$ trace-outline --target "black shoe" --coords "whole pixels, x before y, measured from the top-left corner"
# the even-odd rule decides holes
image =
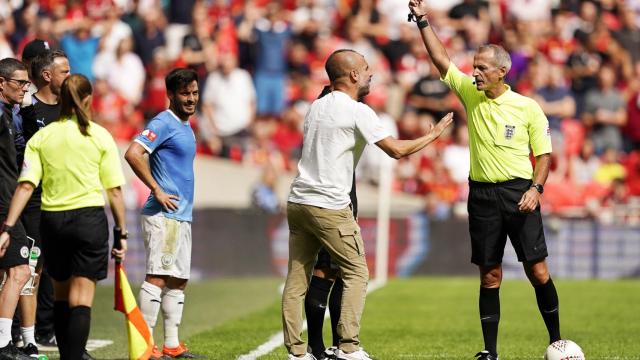
[[[32,343],[30,343],[20,349],[25,354],[33,358],[35,358],[37,359],[39,355],[39,353],[38,349],[36,345]]]
[[[488,351],[484,350],[478,353],[474,356],[478,359],[475,360],[498,360],[498,357],[496,356],[491,355]]]
[[[81,360],[94,360],[96,359],[92,357],[86,349],[85,350],[83,353]]]
[[[36,344],[39,349],[43,351],[58,351],[56,339],[55,335],[52,331],[51,333],[41,334],[43,335],[36,334],[35,336]]]
[[[30,356],[26,355],[11,342],[10,342],[4,347],[0,348],[0,360],[34,360]]]

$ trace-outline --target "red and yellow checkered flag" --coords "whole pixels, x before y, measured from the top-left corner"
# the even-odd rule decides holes
[[[122,263],[116,261],[115,270],[116,274],[115,281],[115,310],[126,314],[129,351],[129,360],[147,360],[151,355],[154,343],[149,329],[140,309],[137,305],[136,300],[133,294]]]

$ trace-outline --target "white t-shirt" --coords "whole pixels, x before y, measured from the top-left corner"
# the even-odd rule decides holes
[[[224,76],[221,72],[212,72],[207,77],[205,90],[203,96],[203,101],[213,106],[213,120],[221,136],[228,136],[233,135],[248,127],[252,120],[253,116],[253,105],[256,96],[253,82],[250,75],[246,70],[237,68],[232,71],[228,76]]]
[[[366,105],[354,100],[343,92],[335,91],[313,102],[305,118],[302,157],[298,164],[298,174],[292,183],[289,198],[290,202],[310,205],[333,210],[345,209],[350,203],[349,193],[352,187],[353,172],[366,145],[375,143],[391,135],[373,110]]]

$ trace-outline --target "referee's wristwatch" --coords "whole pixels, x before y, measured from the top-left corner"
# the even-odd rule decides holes
[[[531,187],[536,189],[539,194],[543,194],[544,190],[544,186],[541,184],[534,183]]]

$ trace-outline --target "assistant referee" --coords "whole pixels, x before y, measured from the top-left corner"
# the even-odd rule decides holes
[[[511,66],[509,54],[501,47],[496,45],[482,45],[475,54],[473,65],[473,77],[466,76],[451,62],[445,49],[428,22],[427,13],[428,6],[424,0],[410,0],[409,5],[411,16],[416,22],[431,59],[440,72],[442,80],[455,92],[462,102],[467,113],[471,160],[470,177],[470,189],[468,201],[469,225],[472,247],[472,262],[480,267],[481,283],[479,301],[480,317],[485,345],[485,349],[475,356],[480,359],[498,359],[497,348],[498,323],[500,318],[499,290],[502,279],[502,261],[506,240],[508,235],[529,279],[535,290],[538,306],[547,328],[551,343],[560,339],[557,293],[549,274],[546,262],[547,252],[539,203],[549,171],[551,144],[548,121],[540,107],[534,100],[513,92],[504,80]],[[532,151],[537,164],[534,170],[529,157]]]
[[[107,274],[109,251],[109,230],[104,208],[105,202],[102,191],[106,189],[118,232],[126,239],[124,204],[121,187],[125,183],[118,150],[113,139],[107,130],[91,121],[91,83],[84,75],[73,74],[63,82],[60,95],[61,114],[59,119],[36,133],[27,144],[22,171],[18,180],[19,184],[13,197],[5,224],[10,227],[15,224],[37,185],[42,181],[42,212],[41,227],[47,271],[54,281],[54,328],[61,359],[77,360],[82,358],[90,329],[91,309],[97,280],[105,279]],[[121,250],[112,250],[111,255],[123,260],[127,241],[123,241]]]

